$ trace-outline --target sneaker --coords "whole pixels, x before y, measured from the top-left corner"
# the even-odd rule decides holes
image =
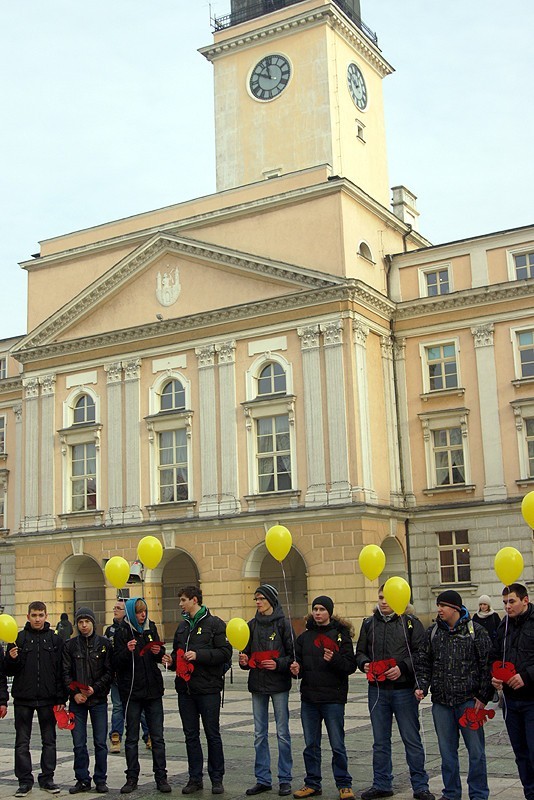
[[[203,785],[202,780],[201,782],[189,780],[187,784],[182,788],[182,794],[186,795],[194,793],[203,789]]]
[[[246,790],[245,795],[251,796],[262,793],[267,791],[271,791],[272,787],[271,785],[256,783],[254,786]]]
[[[302,798],[306,798],[314,796],[322,795],[322,790],[319,788],[310,787],[305,785],[302,788],[293,793],[293,797],[298,800],[302,800]]]
[[[421,790],[413,793],[414,800],[435,800],[435,795],[428,790]]]
[[[69,793],[74,794],[86,792],[91,792],[91,782],[77,781],[74,786],[69,788]]]
[[[122,794],[127,794],[131,793],[138,788],[138,783],[137,779],[133,778],[127,778],[126,783],[121,787],[120,792]]]
[[[59,794],[61,790],[59,786],[51,780],[45,783],[40,784],[40,789],[52,794]]]
[[[281,796],[287,796],[291,794],[291,784],[289,783],[281,783],[280,782],[278,795]]]
[[[224,792],[224,787],[222,783],[223,782],[214,782],[212,785],[212,794],[223,794]]]
[[[166,779],[160,780],[162,781],[157,782],[157,788],[160,792],[165,793],[169,793],[173,790],[172,789],[170,785]]]
[[[29,794],[32,790],[32,785],[28,784],[19,784],[19,786],[14,796],[17,797],[24,797]]]
[[[360,794],[361,800],[373,800],[376,798],[381,798],[393,796],[394,792],[391,790],[383,790],[373,787],[371,787]]]
[[[110,739],[110,747],[109,749],[111,753],[120,753],[121,749],[121,738],[118,732],[112,732]]]
[[[339,788],[339,794],[340,800],[355,800],[355,797],[353,791],[351,787],[343,787]]]
[[[146,749],[152,750],[152,744],[150,735],[148,735],[145,741]]]
[[[109,788],[106,783],[106,782],[95,783],[95,789],[97,793],[107,793],[109,792]]]

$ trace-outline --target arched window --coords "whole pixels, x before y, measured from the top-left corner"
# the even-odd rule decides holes
[[[257,381],[257,393],[258,397],[286,393],[286,375],[282,366],[276,362],[271,362],[263,367],[260,372]]]
[[[94,423],[96,418],[95,413],[95,403],[92,397],[87,394],[82,394],[76,401],[73,408],[73,425],[80,424]]]
[[[170,411],[185,410],[185,391],[181,382],[175,379],[166,382],[161,391],[160,411]]]
[[[358,250],[358,255],[374,263],[374,261],[371,250],[369,246],[365,241],[361,241]]]

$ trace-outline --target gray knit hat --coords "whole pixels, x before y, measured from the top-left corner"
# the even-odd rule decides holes
[[[278,590],[273,586],[269,584],[262,584],[255,590],[255,594],[262,594],[268,601],[274,609],[278,604]]]
[[[91,621],[95,626],[96,622],[96,619],[93,611],[88,607],[81,607],[76,610],[75,617],[75,622],[78,623],[82,619],[87,619]]]

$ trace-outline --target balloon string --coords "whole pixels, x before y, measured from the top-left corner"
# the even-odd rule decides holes
[[[284,570],[283,559],[280,564],[282,571],[285,591],[286,599],[286,605],[287,609],[288,619],[290,623],[290,631],[293,650],[293,660],[295,660],[295,642],[290,603],[286,577],[285,568]]]

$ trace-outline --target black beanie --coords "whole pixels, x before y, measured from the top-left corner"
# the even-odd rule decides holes
[[[269,584],[262,584],[255,590],[255,594],[262,594],[268,601],[274,609],[278,604],[278,590],[273,586]]]
[[[330,617],[333,615],[334,603],[330,597],[326,596],[318,596],[313,600],[312,605],[312,610],[315,605],[320,605],[324,607],[328,612]]]
[[[438,595],[436,602],[436,604],[441,604],[452,608],[460,612],[461,612],[463,604],[462,599],[459,593],[453,590],[447,590]]]
[[[84,619],[88,619],[96,626],[96,621],[95,616],[92,610],[88,607],[81,607],[76,610],[75,617],[75,621],[77,624],[79,620]]]

